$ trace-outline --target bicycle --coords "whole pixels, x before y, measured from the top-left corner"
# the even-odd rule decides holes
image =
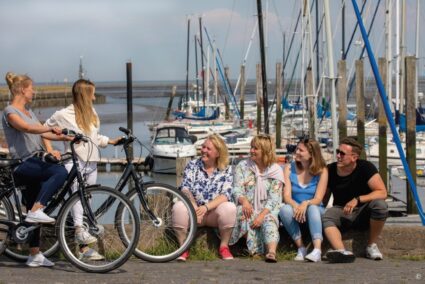
[[[129,155],[129,147],[135,141],[139,140],[132,134],[130,130],[121,127],[118,129],[126,135],[116,145],[122,145],[125,153],[127,164],[115,188],[116,191],[122,192],[129,179],[132,178],[135,188],[125,194],[139,213],[141,228],[140,238],[134,252],[137,257],[150,262],[167,262],[175,259],[190,247],[195,237],[197,229],[197,219],[195,211],[189,199],[180,191],[174,187],[167,184],[152,182],[145,182],[142,176],[136,169]],[[189,217],[189,226],[186,238],[185,238],[181,245],[177,240],[172,224],[172,208],[175,203],[180,201],[182,205],[186,207]],[[129,238],[126,232],[121,225],[119,228],[120,237],[125,241]],[[117,214],[119,219],[122,214],[119,208]],[[139,141],[142,146],[144,145]]]
[[[75,266],[84,271],[104,273],[117,268],[124,264],[133,253],[140,235],[140,225],[136,210],[132,204],[125,195],[111,188],[99,185],[86,186],[80,171],[79,165],[74,147],[74,143],[88,142],[87,137],[77,133],[70,143],[73,166],[64,185],[55,195],[44,210],[47,215],[56,216],[56,223],[51,226],[44,224],[31,224],[24,222],[25,216],[21,208],[18,191],[25,189],[21,186],[17,185],[11,172],[23,162],[18,159],[0,159],[1,180],[0,185],[0,252],[4,252],[8,257],[20,261],[25,261],[29,253],[28,241],[33,231],[41,227],[42,240],[47,239],[45,256],[50,256],[60,248],[65,258]],[[75,204],[80,201],[84,210],[83,225],[98,241],[91,245],[102,254],[104,259],[95,261],[84,258],[80,252],[81,246],[74,242],[75,229],[71,211]],[[116,228],[125,228],[128,237],[124,240],[120,238]],[[78,192],[72,193],[71,187],[76,177],[78,184]],[[120,218],[116,218],[117,208],[120,208]]]

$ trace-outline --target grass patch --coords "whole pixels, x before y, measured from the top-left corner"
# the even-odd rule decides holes
[[[404,256],[399,257],[404,260],[419,261],[424,261],[425,259],[425,255],[408,255]]]

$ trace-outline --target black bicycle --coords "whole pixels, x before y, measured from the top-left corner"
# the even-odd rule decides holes
[[[189,199],[181,191],[170,185],[156,182],[145,182],[141,174],[137,171],[135,166],[131,160],[129,153],[129,147],[136,140],[143,146],[141,142],[133,135],[130,130],[121,127],[118,129],[127,135],[121,139],[117,145],[122,145],[125,152],[127,163],[122,175],[114,189],[121,193],[131,177],[135,188],[130,191],[126,194],[128,198],[134,205],[140,218],[141,228],[140,238],[134,252],[136,256],[144,260],[152,262],[167,262],[175,259],[191,246],[196,234],[197,228],[197,219],[195,211]],[[176,228],[173,228],[172,215],[173,205],[178,204],[185,207],[188,213],[188,229],[185,236],[181,238],[179,243],[176,234]],[[128,241],[130,237],[127,233],[124,226],[120,225],[118,229],[120,236],[124,241]],[[122,219],[124,213],[118,209],[117,217]]]
[[[21,207],[19,191],[28,189],[16,182],[13,176],[13,169],[23,162],[15,159],[0,159],[0,252],[4,252],[6,256],[18,261],[26,261],[29,254],[28,240],[35,229],[41,228],[41,237],[42,245],[41,249],[47,257],[53,255],[60,247],[65,258],[78,268],[88,272],[107,272],[117,268],[124,264],[133,253],[140,235],[140,225],[137,211],[125,195],[111,188],[99,185],[87,186],[84,181],[74,148],[75,143],[88,142],[88,138],[80,134],[75,134],[74,140],[70,142],[73,166],[64,185],[55,195],[43,211],[47,214],[56,218],[56,223],[52,225],[40,224],[30,224],[25,222],[25,215]],[[92,235],[97,238],[96,242],[89,245],[89,248],[96,250],[102,255],[103,259],[94,260],[85,257],[81,250],[85,248],[75,242],[75,228],[71,209],[80,201],[84,211],[83,220],[83,227]],[[78,184],[78,191],[73,194],[71,188],[76,177]],[[127,238],[123,239],[119,237],[123,229],[126,233]],[[116,216],[119,208],[119,218]]]

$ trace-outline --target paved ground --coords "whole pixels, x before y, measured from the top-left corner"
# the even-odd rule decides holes
[[[415,283],[425,283],[425,261],[414,261],[391,259],[380,261],[373,261],[359,257],[353,264],[330,264],[325,261],[318,263],[298,263],[294,261],[283,261],[272,265],[259,260],[241,259],[230,261],[189,261],[185,263],[172,262],[163,264],[146,263],[135,259],[131,260],[119,269],[106,274],[91,274],[80,271],[65,262],[57,262],[55,268],[28,268],[22,264],[18,264],[0,256],[0,283],[94,283],[98,284],[105,283],[239,283],[292,283],[296,282],[319,283]]]

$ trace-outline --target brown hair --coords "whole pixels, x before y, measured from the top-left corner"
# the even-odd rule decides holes
[[[342,139],[341,139],[339,144],[341,145],[342,144],[348,145],[352,147],[352,152],[353,152],[359,156],[361,155],[363,148],[363,147],[355,138],[351,137],[346,137]]]
[[[33,81],[32,80],[29,76],[25,75],[18,75],[11,72],[7,72],[5,78],[7,84],[12,95],[12,98],[16,95],[24,88],[26,88],[31,85]]]
[[[276,153],[275,152],[275,148],[271,138],[269,135],[261,134],[259,134],[252,139],[251,144],[253,146],[261,150],[262,154],[262,161],[265,166],[268,167],[277,161]]]
[[[229,155],[227,147],[223,139],[217,134],[212,134],[207,137],[205,141],[209,140],[214,146],[217,150],[219,154],[219,156],[217,159],[217,168],[220,170],[225,170],[229,163]]]
[[[90,132],[92,126],[99,127],[99,119],[93,108],[92,95],[95,91],[95,85],[91,81],[83,79],[79,79],[74,83],[72,88],[73,102],[74,107],[75,111],[76,121],[77,125],[86,133]]]
[[[308,170],[310,174],[314,176],[320,174],[325,166],[326,168],[326,163],[322,155],[320,145],[316,140],[312,139],[303,139],[297,144],[304,144],[311,156],[311,162]],[[302,167],[301,163],[300,162],[296,162],[296,166],[301,169]]]

